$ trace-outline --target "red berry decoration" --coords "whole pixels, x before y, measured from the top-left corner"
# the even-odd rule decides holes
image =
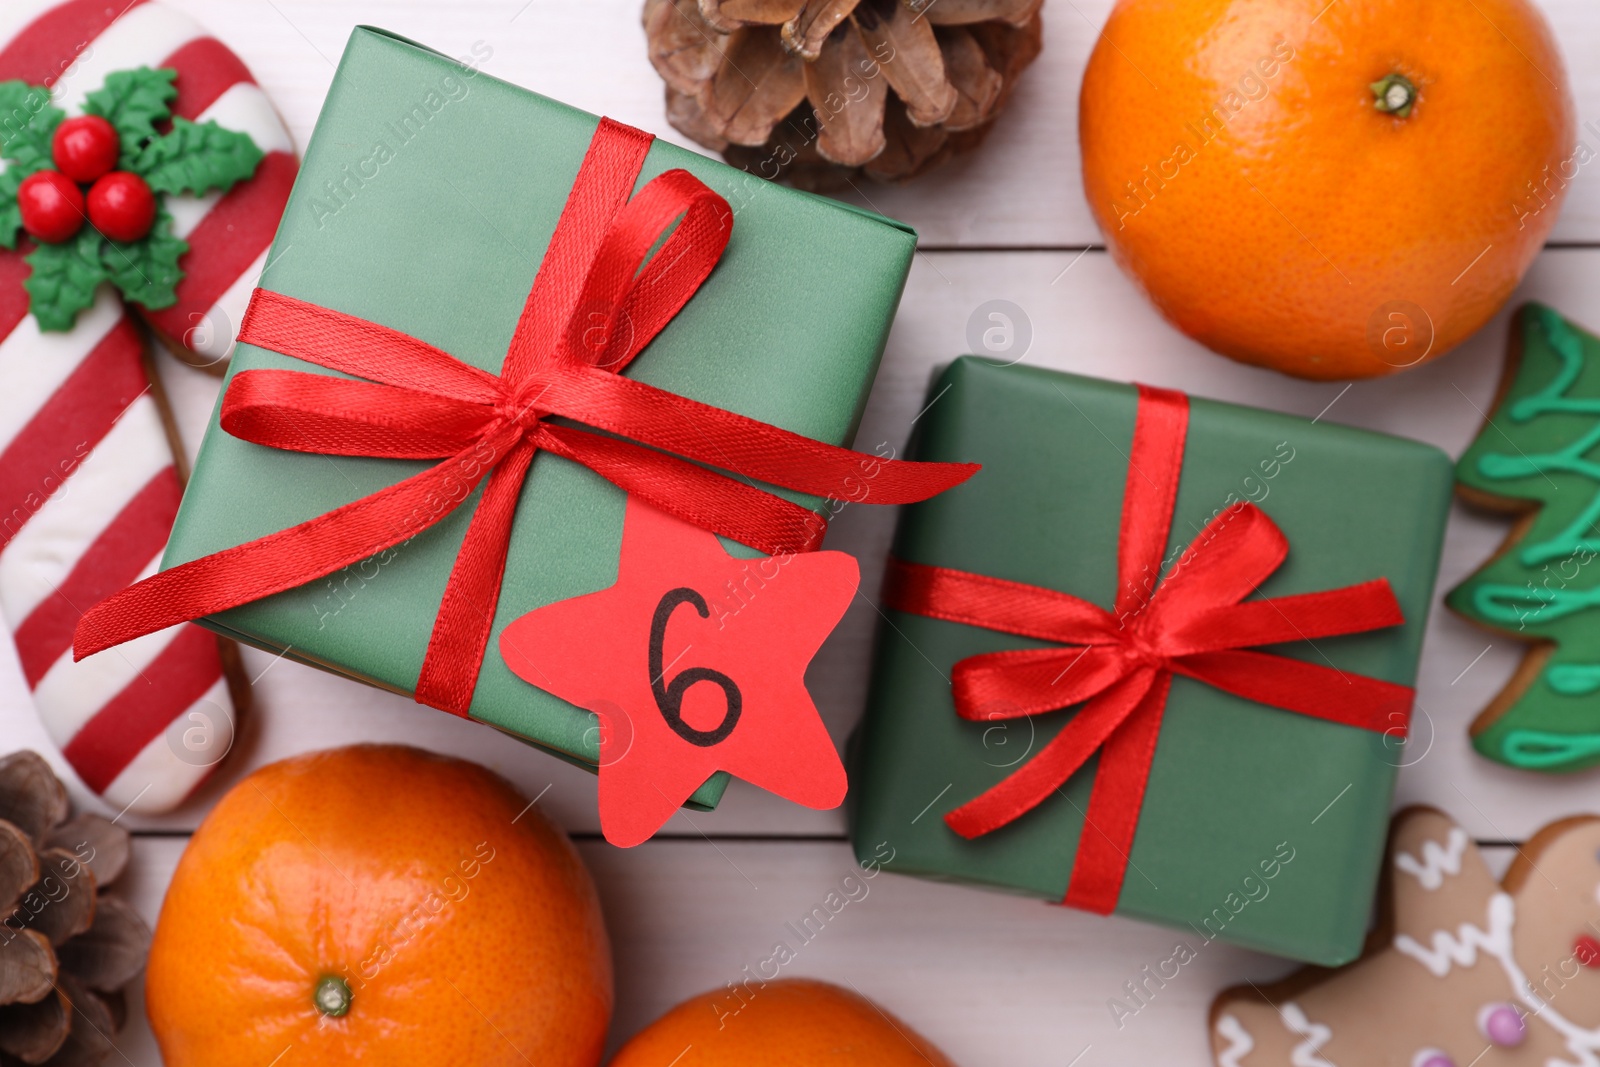
[[[106,237],[114,241],[131,242],[145,237],[150,231],[156,216],[157,206],[154,194],[144,179],[130,172],[116,171],[104,176],[94,183],[88,194],[88,212],[91,223]]]
[[[57,169],[77,183],[90,184],[115,169],[120,153],[120,141],[116,130],[109,121],[100,116],[86,115],[65,120],[57,127],[52,144],[52,155]]]
[[[85,202],[82,192],[66,175],[55,171],[40,171],[23,180],[18,191],[18,203],[24,229],[38,241],[48,244],[59,244],[71,239],[81,228],[84,220]]]

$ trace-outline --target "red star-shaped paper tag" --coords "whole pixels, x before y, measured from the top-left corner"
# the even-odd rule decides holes
[[[617,581],[610,589],[545,606],[517,620],[504,630],[499,641],[505,662],[518,677],[601,717],[599,807],[603,832],[610,843],[629,848],[650,838],[712,773],[721,769],[804,806],[826,810],[842,804],[847,784],[844,769],[804,683],[805,668],[843,615],[859,584],[859,569],[850,555],[829,551],[744,560],[730,557],[716,537],[629,497]]]

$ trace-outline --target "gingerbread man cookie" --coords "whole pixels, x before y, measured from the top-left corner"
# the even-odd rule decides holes
[[[1474,745],[1481,754],[1514,767],[1551,772],[1572,771],[1600,765],[1600,523],[1600,466],[1591,455],[1600,441],[1600,341],[1546,306],[1522,307],[1513,325],[1510,352],[1501,391],[1488,422],[1456,466],[1459,493],[1468,503],[1518,517],[1501,551],[1447,596],[1451,609],[1498,634],[1533,644],[1516,674],[1471,726]]]
[[[281,217],[298,166],[288,132],[238,56],[184,14],[147,0],[0,0],[0,607],[42,722],[82,781],[115,808],[157,813],[185,800],[227,751],[243,693],[232,647],[193,625],[172,628],[125,647],[120,655],[73,663],[70,646],[75,622],[87,607],[157,568],[181,497],[181,466],[155,376],[148,364],[141,322],[191,362],[220,369]]]
[[[1212,1045],[1218,1067],[1600,1067],[1600,817],[1578,817],[1554,823],[1540,831],[1523,849],[1502,882],[1496,882],[1464,831],[1436,809],[1415,808],[1397,815],[1392,828],[1384,891],[1388,906],[1361,959],[1339,970],[1307,969],[1271,986],[1246,985],[1227,990],[1215,1000],[1211,1015]]]

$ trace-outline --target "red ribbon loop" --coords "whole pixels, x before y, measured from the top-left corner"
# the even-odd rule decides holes
[[[1288,540],[1267,515],[1250,503],[1237,503],[1217,515],[1161,576],[1186,439],[1188,402],[1184,394],[1141,386],[1119,541],[1119,582],[1115,612],[1062,592],[945,568],[890,560],[884,602],[893,609],[1068,646],[973,655],[956,663],[951,680],[958,715],[975,722],[1029,716],[1083,704],[1073,718],[1040,752],[995,786],[945,816],[947,825],[966,838],[981,836],[1014,821],[1049,798],[1098,751],[1100,760],[1065,904],[1104,914],[1114,910],[1123,884],[1172,676],[1179,673],[1256,703],[1375,732],[1404,736],[1414,690],[1319,664],[1249,650],[1254,647],[1371,631],[1404,623],[1402,612],[1385,578],[1323,592],[1245,601],[1287,558]]]
[[[579,463],[664,512],[773,555],[815,549],[827,525],[815,513],[760,487],[758,482],[834,499],[859,499],[892,505],[926,499],[968,478],[977,466],[879,460],[658,389],[619,374],[689,301],[716,265],[732,233],[733,215],[724,199],[682,169],[661,174],[630,197],[653,138],[610,120],[600,121],[515,329],[500,375],[489,374],[398,330],[280,294],[257,289],[241,327],[239,340],[354,376],[350,379],[283,369],[236,373],[224,399],[220,423],[229,434],[270,447],[318,454],[440,460],[434,467],[306,523],[159,573],[90,609],[76,627],[74,652],[77,659],[149,633],[292,589],[390,548],[435,524],[484,486],[443,596],[416,689],[417,701],[466,716],[494,619],[516,505],[534,456],[540,449]]]

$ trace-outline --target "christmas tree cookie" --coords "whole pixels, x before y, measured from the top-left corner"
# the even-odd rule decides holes
[[[1447,596],[1451,609],[1505,637],[1533,644],[1514,677],[1472,724],[1475,748],[1486,757],[1523,769],[1569,771],[1600,765],[1600,341],[1547,307],[1528,304],[1516,317],[1505,378],[1493,414],[1457,465],[1458,492],[1471,503],[1518,516],[1508,539],[1496,556]]]
[[[1305,970],[1264,988],[1251,983],[1222,992],[1211,1009],[1211,1043],[1217,1067],[1592,1067],[1600,1057],[1600,817],[1571,818],[1547,826],[1525,845],[1503,880],[1497,883],[1466,833],[1441,812],[1417,807],[1395,817],[1385,875],[1387,909],[1361,960],[1335,971]]]

